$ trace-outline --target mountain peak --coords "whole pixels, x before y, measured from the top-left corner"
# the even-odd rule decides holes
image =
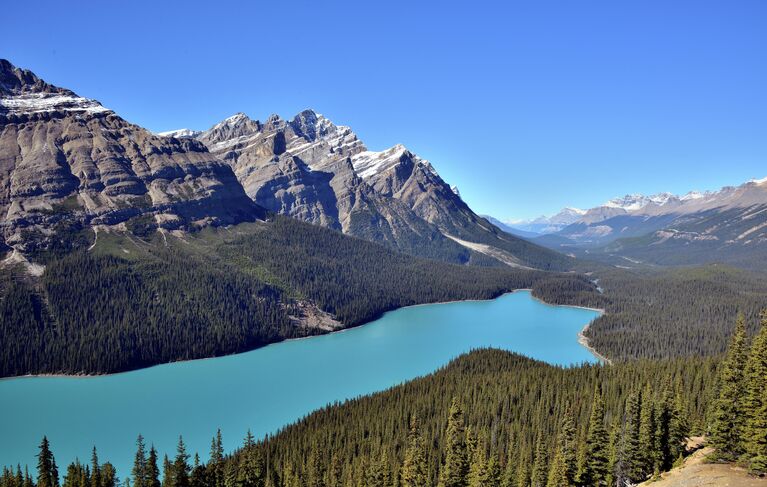
[[[252,121],[244,112],[238,112],[233,115],[225,119],[220,123],[230,125],[236,125],[248,121]]]
[[[15,67],[12,63],[2,58],[0,62],[0,115],[5,115],[13,117],[25,117],[65,113],[92,114],[111,111],[101,105],[98,101],[78,96],[72,91],[54,86],[42,80],[31,71]]]
[[[305,109],[299,113],[289,122],[296,134],[303,137],[309,141],[314,141],[319,138],[323,138],[343,127],[338,127],[321,114],[311,109]]]
[[[63,90],[46,83],[35,75],[32,71],[16,67],[9,61],[5,59],[0,59],[0,95],[16,94],[17,95],[23,92],[40,92],[44,91],[59,92],[67,92],[70,90]]]

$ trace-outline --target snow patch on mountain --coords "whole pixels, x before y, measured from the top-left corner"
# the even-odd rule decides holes
[[[181,129],[171,130],[172,131],[157,132],[156,135],[164,137],[187,138],[194,138],[202,132],[186,128]]]
[[[0,112],[4,111],[13,115],[25,115],[60,111],[71,112],[80,112],[89,114],[93,114],[112,111],[101,105],[98,101],[74,95],[61,94],[57,93],[26,93],[18,95],[0,98]]]
[[[603,204],[602,206],[610,208],[619,208],[629,212],[641,210],[651,204],[662,206],[668,203],[674,199],[678,199],[678,197],[670,193],[666,192],[648,196],[637,194],[626,195],[622,197],[612,199]]]
[[[380,152],[372,151],[365,151],[355,155],[352,159],[352,164],[355,171],[358,175],[364,179],[368,179],[373,176],[381,173],[397,165],[407,150],[403,145],[398,144],[388,149]]]

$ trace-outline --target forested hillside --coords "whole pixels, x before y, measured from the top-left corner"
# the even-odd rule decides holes
[[[652,362],[638,361],[612,366],[590,365],[563,369],[499,350],[482,350],[460,357],[435,373],[392,389],[320,410],[261,443],[245,432],[244,448],[229,456],[223,455],[220,438],[214,438],[208,462],[190,461],[182,442],[163,467],[158,452],[147,453],[142,442],[133,472],[120,472],[121,477],[131,476],[132,485],[157,486],[161,470],[165,487],[306,486],[527,486],[612,485],[619,481],[638,481],[670,467],[683,452],[683,438],[691,431],[702,432],[716,374],[716,359],[692,358]],[[66,487],[90,487],[84,467],[69,467]],[[13,470],[4,476],[0,487],[24,487],[24,474],[19,481]]]
[[[489,299],[514,289],[532,287],[535,282],[550,277],[548,273],[520,269],[454,265],[401,254],[373,243],[284,217],[277,217],[274,221],[176,236],[142,232],[138,225],[130,233],[99,233],[94,247],[88,250],[94,237],[86,230],[66,236],[65,252],[50,251],[39,257],[49,264],[40,280],[29,277],[20,268],[0,275],[0,343],[0,377],[36,373],[104,373],[132,369],[163,362],[213,356],[244,351],[282,339],[309,335],[366,322],[391,309],[414,304],[465,299]],[[583,286],[593,288],[586,278],[573,278]]]
[[[598,282],[603,294],[595,293],[578,281],[568,282],[568,278],[559,276],[541,282],[534,287],[534,294],[549,302],[603,308],[607,312],[593,322],[586,333],[592,346],[613,360],[641,358],[663,358],[696,355],[717,355],[723,353],[733,329],[735,316],[739,313],[745,314],[748,333],[753,334],[757,330],[760,310],[767,306],[767,280],[763,275],[717,265],[704,267],[672,269],[636,272],[619,269],[598,268],[590,277]]]
[[[738,459],[755,474],[767,470],[767,315],[758,334],[749,344],[743,320],[739,319],[725,359],[694,357],[652,361],[639,360],[612,365],[588,365],[566,368],[552,366],[510,353],[486,348],[460,357],[439,371],[391,389],[321,409],[272,436],[258,442],[248,431],[242,449],[225,456],[220,433],[213,438],[207,463],[196,457],[191,465],[182,438],[174,455],[166,456],[160,469],[159,453],[139,436],[133,472],[123,473],[135,487],[236,487],[245,486],[320,487],[361,486],[373,487],[437,485],[447,487],[549,487],[631,485],[653,477],[679,463],[686,453],[686,438],[694,434],[709,434],[719,459]],[[75,462],[67,468],[64,487],[114,487],[118,481],[110,463],[100,464],[94,447],[90,466]],[[38,458],[37,487],[58,487],[58,472],[49,442],[43,437]],[[36,487],[31,475],[20,467],[5,469],[0,479],[0,487]]]

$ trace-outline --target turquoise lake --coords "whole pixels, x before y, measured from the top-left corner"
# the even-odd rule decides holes
[[[114,463],[122,480],[130,473],[138,433],[162,453],[174,454],[178,437],[181,433],[192,456],[197,451],[206,462],[212,435],[221,427],[227,452],[240,444],[248,428],[259,438],[329,403],[381,390],[438,369],[451,359],[474,348],[494,347],[513,351],[554,364],[569,365],[596,361],[595,357],[577,341],[577,333],[600,313],[592,310],[547,305],[532,298],[529,292],[521,291],[490,300],[427,305],[398,309],[367,325],[332,334],[278,343],[247,353],[212,359],[166,364],[127,373],[93,377],[35,377],[0,380],[0,465],[29,464],[31,471],[36,464],[37,447],[43,435],[48,435],[61,475],[76,457],[88,462],[93,444],[97,446],[101,460]]]

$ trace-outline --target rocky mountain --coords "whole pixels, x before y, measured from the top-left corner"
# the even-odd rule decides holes
[[[385,244],[408,253],[461,263],[470,262],[552,268],[567,267],[565,258],[502,231],[474,213],[462,199],[457,191],[442,180],[431,164],[400,145],[379,152],[369,151],[349,127],[336,125],[323,116],[311,110],[304,110],[289,121],[272,114],[265,122],[255,121],[240,112],[196,136],[213,154],[230,164],[247,193],[257,204],[275,212],[339,230],[345,233]]]
[[[48,84],[30,71],[18,68],[5,60],[0,60],[0,210],[3,216],[0,226],[0,243],[22,252],[43,249],[61,243],[61,235],[74,233],[87,226],[112,226],[138,224],[151,228],[182,229],[210,225],[230,224],[258,218],[266,214],[245,193],[229,166],[210,154],[204,144],[196,140],[161,137],[126,121],[96,101],[82,97],[69,90]]]
[[[529,220],[519,220],[506,222],[506,225],[515,230],[525,232],[534,236],[544,234],[554,233],[571,224],[579,220],[585,215],[586,211],[576,208],[569,207],[563,209],[558,213],[550,217],[544,216]]]
[[[480,215],[484,218],[489,222],[500,229],[507,233],[518,236],[527,239],[535,238],[541,235],[536,232],[528,231],[517,228],[508,223],[502,221],[489,215]]]
[[[717,191],[691,192],[681,196],[665,193],[650,196],[629,195],[611,200],[601,206],[588,210],[576,221],[550,234],[534,238],[535,242],[557,249],[630,266],[645,263],[654,265],[722,262],[753,267],[757,256],[767,252],[767,178],[750,181],[738,186],[725,187]]]

